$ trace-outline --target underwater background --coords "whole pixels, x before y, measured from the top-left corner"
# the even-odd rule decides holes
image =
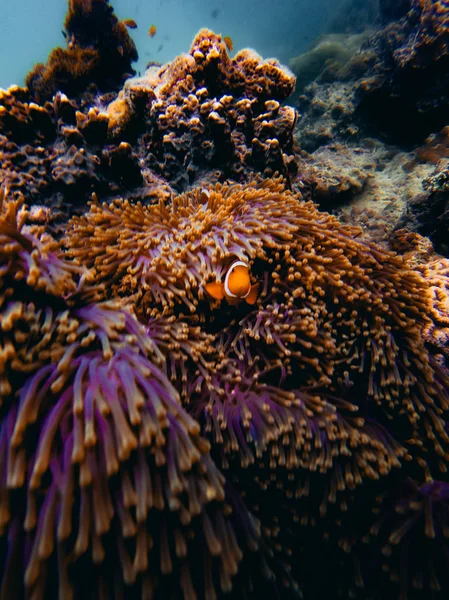
[[[19,1],[3,6],[0,28],[0,600],[261,600],[447,600],[449,593],[449,0],[191,1],[60,0],[56,3]]]
[[[340,32],[341,26],[337,23],[332,28],[332,20],[338,15],[340,20],[347,10],[348,0],[319,0],[312,2],[304,0],[280,0],[274,4],[268,1],[244,0],[230,0],[226,3],[203,0],[138,0],[132,1],[120,0],[113,6],[119,19],[135,19],[138,28],[130,32],[141,57],[134,68],[142,73],[149,60],[165,63],[185,51],[200,28],[207,27],[232,38],[235,48],[252,47],[265,57],[273,56],[284,62],[306,50],[320,33],[336,29]],[[4,88],[12,84],[22,84],[27,73],[35,63],[44,61],[52,48],[64,42],[61,25],[66,11],[66,3],[62,0],[39,2],[28,0],[4,3],[0,25],[0,86]],[[363,10],[365,19],[375,17],[375,3],[371,1],[372,7],[366,2]],[[360,27],[360,15],[353,15],[345,25],[348,29]],[[153,38],[148,37],[148,30],[152,23],[157,25],[157,35]]]

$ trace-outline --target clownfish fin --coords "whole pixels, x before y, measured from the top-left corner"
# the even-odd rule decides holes
[[[255,304],[255,303],[257,299],[259,288],[259,283],[254,283],[251,287],[249,292],[245,299],[247,303],[251,305]]]
[[[220,301],[224,298],[225,295],[224,286],[221,282],[212,282],[205,285],[205,288],[208,294],[213,298]]]

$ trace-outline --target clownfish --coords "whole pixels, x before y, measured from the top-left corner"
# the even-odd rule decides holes
[[[153,25],[155,24],[151,25],[148,31],[148,33],[150,37],[154,37],[156,33],[157,29],[155,25]]]
[[[259,288],[259,283],[251,284],[249,269],[248,264],[242,261],[238,260],[231,264],[226,274],[224,282],[213,282],[206,284],[205,288],[208,294],[213,298],[220,301],[225,298],[230,305],[237,304],[244,299],[248,304],[252,305],[256,302]]]

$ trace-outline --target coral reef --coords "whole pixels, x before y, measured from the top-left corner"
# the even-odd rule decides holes
[[[216,592],[229,592],[237,572],[241,594],[254,575],[242,576],[241,562],[260,555],[260,528],[211,460],[209,443],[201,436],[199,424],[181,407],[179,394],[164,374],[168,354],[163,352],[170,326],[162,322],[149,330],[141,326],[127,309],[115,303],[98,303],[98,289],[88,285],[89,273],[57,258],[49,245],[21,231],[25,214],[18,221],[18,203],[10,201],[0,221],[1,323],[0,520],[0,585],[2,597],[28,597],[103,597],[132,592],[138,597],[214,597]]]
[[[129,79],[119,94],[96,95],[85,91],[81,99],[70,98],[59,90],[50,101],[40,104],[35,103],[29,90],[15,86],[0,92],[0,155],[2,163],[2,181],[7,184],[12,195],[22,195],[28,203],[47,210],[47,224],[55,234],[60,235],[60,224],[75,212],[82,213],[94,193],[105,200],[119,193],[122,197],[153,201],[160,196],[167,197],[172,189],[182,190],[204,180],[217,181],[232,177],[244,181],[254,172],[270,175],[277,171],[292,178],[296,171],[293,147],[293,132],[297,115],[295,109],[280,104],[293,90],[295,77],[274,60],[263,61],[253,50],[242,50],[230,59],[222,38],[204,29],[195,38],[190,53],[179,57],[161,69],[151,68],[142,79]]]
[[[43,207],[48,212],[46,221],[56,232],[60,223],[76,210],[84,210],[93,192],[105,195],[133,190],[141,187],[143,180],[136,155],[130,145],[119,140],[114,143],[107,142],[109,117],[97,108],[92,106],[85,114],[77,109],[77,104],[59,91],[51,101],[41,106],[30,101],[27,90],[15,86],[0,92],[0,157],[2,164],[2,181],[16,198],[21,196],[30,204]]]
[[[299,106],[301,117],[295,130],[294,137],[300,148],[305,152],[312,153],[319,148],[329,143],[341,142],[346,144],[350,141],[359,141],[359,128],[354,119],[354,114],[357,104],[354,97],[353,83],[346,83],[342,82],[325,84],[314,82],[308,85],[299,99]]]
[[[405,227],[411,231],[415,231],[421,234],[429,237],[438,252],[446,256],[449,254],[449,246],[447,237],[447,233],[449,225],[449,213],[448,196],[447,191],[444,186],[448,179],[448,169],[424,180],[424,184],[427,186],[428,190],[418,195],[409,202],[406,213],[399,221],[397,227]]]
[[[319,149],[311,156],[303,154],[298,160],[301,177],[301,190],[304,196],[311,197],[324,209],[333,209],[345,203],[345,199],[350,198],[355,194],[361,193],[365,188],[370,176],[370,172],[375,167],[369,151],[361,149],[354,150],[336,144],[327,146]]]
[[[345,79],[344,71],[352,72],[348,65],[359,50],[362,43],[369,34],[368,30],[358,34],[332,33],[321,36],[310,50],[296,57],[290,58],[289,65],[297,79],[295,91],[299,94],[304,90],[305,86],[318,78],[326,81],[334,79]]]
[[[301,144],[312,150],[311,154],[301,151],[297,157],[299,178],[295,179],[295,186],[307,199],[313,199],[323,210],[330,210],[346,223],[361,226],[364,235],[388,247],[395,228],[406,226],[412,212],[411,203],[423,193],[422,182],[434,169],[433,164],[416,162],[416,154],[401,150],[392,145],[371,137],[362,137],[349,116],[346,122],[347,131],[351,131],[354,139],[346,144],[342,140],[344,129],[343,122],[332,121],[335,126],[328,129],[325,125],[327,118],[331,126],[332,102],[328,97],[329,103],[325,107],[322,123],[323,129],[318,128],[319,116],[315,115],[315,122],[310,114],[304,117],[306,122],[295,131],[295,139]],[[309,88],[308,93],[319,85],[313,83]],[[321,104],[317,98],[313,104]]]
[[[2,358],[0,443],[3,447],[0,484],[4,587],[18,594],[48,593],[110,595],[112,588],[141,597],[154,593],[155,597],[252,597],[267,586],[283,598],[313,587],[315,556],[306,549],[326,539],[320,565],[330,571],[338,565],[338,591],[344,596],[357,584],[370,590],[371,572],[364,568],[380,555],[377,541],[359,553],[359,540],[376,528],[375,497],[390,499],[392,481],[415,481],[422,491],[446,472],[449,438],[444,425],[449,413],[449,376],[443,363],[446,349],[448,268],[435,262],[431,273],[409,268],[407,261],[363,239],[360,230],[343,224],[287,190],[283,178],[248,183],[207,185],[150,206],[119,199],[110,204],[95,202],[88,213],[72,219],[60,245],[45,236],[39,239],[24,232],[27,212],[18,213],[18,201],[8,200],[0,225]],[[213,300],[205,291],[206,283],[221,280],[231,261],[243,260],[261,289],[256,304],[231,305]],[[420,583],[393,569],[384,598],[396,598],[405,577],[414,590]],[[380,519],[391,531],[389,501],[380,502]],[[430,553],[438,552],[428,529],[423,532]],[[444,573],[437,572],[430,585],[445,588]],[[322,582],[321,597],[330,597],[336,591],[332,581],[332,593]],[[445,495],[436,497],[437,511],[444,510]],[[353,578],[353,562],[359,560],[359,577]],[[424,594],[431,588],[424,577]],[[116,578],[106,576],[112,567]]]
[[[46,64],[37,63],[26,79],[26,84],[34,101],[41,103],[52,98],[55,93],[59,91],[67,94],[72,98],[82,95],[88,88],[103,92],[117,90],[122,86],[124,78],[129,77],[135,74],[131,64],[138,59],[137,51],[124,23],[118,21],[108,0],[71,0],[64,24],[68,48],[55,48],[51,53]]]
[[[444,193],[436,188],[443,184],[445,167],[442,160],[434,174],[434,164],[447,156],[447,132],[443,128],[439,134],[428,137],[431,131],[439,130],[446,122],[446,80],[447,76],[446,27],[447,5],[439,2],[429,3],[416,1],[393,3],[384,1],[379,4],[384,27],[366,37],[360,50],[340,70],[329,65],[314,82],[306,86],[298,102],[299,119],[293,135],[302,152],[298,158],[299,172],[310,197],[326,208],[342,209],[346,220],[371,230],[375,238],[386,244],[393,229],[404,227],[431,236],[437,251],[445,252]],[[412,153],[417,142],[420,147]]]
[[[375,65],[359,85],[360,101],[359,109],[364,118],[371,121],[373,127],[383,127],[398,138],[410,141],[418,141],[427,136],[429,131],[437,130],[445,124],[449,99],[447,92],[449,58],[447,36],[448,29],[449,7],[445,1],[411,0],[408,13],[398,20],[390,23],[370,40],[377,57]],[[398,14],[403,15],[405,11],[402,2]]]
[[[391,142],[413,144],[420,143],[433,131],[437,131],[445,125],[448,103],[447,87],[448,59],[447,43],[448,11],[447,3],[438,1],[418,0],[391,3],[386,0],[380,3],[381,15],[386,25],[377,31],[366,31],[360,51],[355,53],[351,59],[342,66],[330,64],[319,77],[320,87],[309,93],[305,90],[305,99],[299,98],[299,113],[309,112],[310,100],[318,93],[318,98],[324,101],[339,92],[347,97],[346,108],[342,116],[346,120],[351,119],[355,125],[362,125],[366,134],[387,138]],[[339,115],[335,113],[333,119],[339,122]],[[348,40],[356,40],[358,36],[349,36]]]
[[[407,210],[398,222],[398,227],[405,227],[409,230],[429,237],[438,252],[448,256],[449,246],[447,242],[447,233],[449,225],[448,201],[449,183],[449,129],[446,125],[438,134],[433,134],[428,137],[423,145],[416,148],[412,166],[414,171],[417,165],[424,165],[428,166],[428,171],[421,179],[421,190],[408,203]]]
[[[414,82],[432,83],[446,63],[445,2],[380,0],[381,31],[333,38],[330,50],[323,39],[301,60],[316,62],[318,79],[306,87],[298,65],[301,116],[283,102],[292,94],[296,76],[276,61],[244,49],[229,57],[225,38],[203,28],[187,53],[164,66],[151,66],[142,77],[123,79],[136,55],[133,43],[106,0],[70,0],[66,23],[68,49],[58,49],[29,75],[27,88],[12,87],[0,94],[0,598],[7,598],[236,599],[444,600],[448,596],[449,326],[449,261],[435,253],[445,249],[445,220],[449,175],[446,127],[412,152],[384,141],[402,135],[401,126],[369,135],[376,118],[366,118],[370,102],[394,91],[400,100]],[[409,97],[405,114],[429,110],[435,123],[446,99],[435,86]],[[354,2],[354,11],[371,11],[373,4]],[[432,226],[432,242],[420,233]],[[411,137],[422,135],[424,119]],[[341,220],[322,209],[338,210]]]
[[[295,109],[279,104],[292,93],[295,83],[294,75],[274,59],[264,60],[253,50],[243,49],[230,59],[223,38],[204,28],[196,35],[189,53],[181,56],[162,68],[152,67],[140,78],[129,80],[117,99],[110,104],[106,110],[110,116],[111,134],[130,141],[138,136],[140,146],[145,149],[142,159],[142,164],[168,180],[177,191],[181,191],[199,179],[214,181],[229,177],[239,180],[247,178],[248,172],[257,171],[269,176],[277,171],[288,177],[296,171],[293,153],[293,131],[296,120]]]

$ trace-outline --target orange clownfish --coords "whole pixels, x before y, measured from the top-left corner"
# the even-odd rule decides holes
[[[156,33],[157,30],[155,25],[153,23],[149,29],[148,33],[150,37],[154,37]]]
[[[225,277],[224,283],[218,282],[213,282],[206,284],[205,288],[208,294],[216,300],[221,300],[225,297],[229,304],[237,304],[244,299],[248,304],[253,305],[256,301],[259,287],[259,283],[251,284],[249,269],[248,264],[242,261],[238,260],[230,265]]]
[[[232,40],[229,36],[225,36],[223,39],[224,42],[229,52],[232,52],[233,48],[233,44]]]

